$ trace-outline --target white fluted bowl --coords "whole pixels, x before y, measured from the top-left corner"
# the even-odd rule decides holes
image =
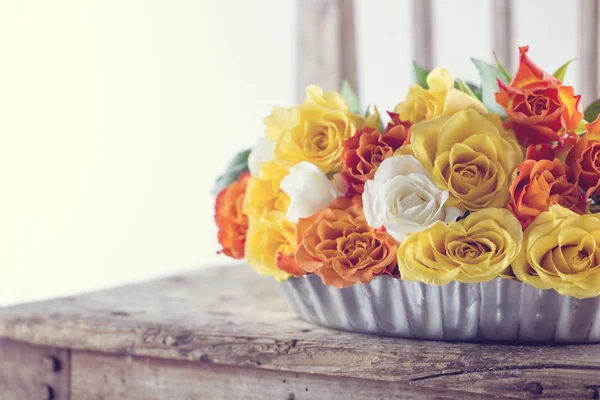
[[[340,289],[323,284],[318,276],[313,274],[298,278],[287,279],[281,286],[282,293],[299,318],[321,326],[348,331],[417,339],[468,341],[498,341],[576,343],[591,343],[600,342],[600,297],[580,300],[559,294],[553,290],[541,290],[520,282],[498,278],[490,282],[473,284],[455,282],[442,286],[404,281],[387,276],[376,277],[370,284],[358,284],[348,288]]]

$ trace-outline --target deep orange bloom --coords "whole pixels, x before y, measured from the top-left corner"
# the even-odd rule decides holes
[[[565,161],[566,158],[570,151],[579,140],[579,136],[573,131],[563,136],[562,143],[558,144],[558,145],[550,143],[543,143],[535,145],[532,144],[527,147],[526,152],[526,160],[539,160],[544,159],[552,161],[556,158],[560,159],[561,161]]]
[[[342,288],[358,283],[368,283],[377,275],[394,273],[397,263],[397,245],[394,239],[384,231],[376,230],[367,225],[359,195],[352,198],[338,198],[327,208],[310,218],[298,222],[298,247],[295,258],[299,268],[309,273],[316,273],[322,280],[324,284]]]
[[[342,165],[342,174],[353,194],[361,194],[364,190],[364,183],[368,180],[373,179],[375,173],[380,163],[385,159],[393,155],[396,150],[405,144],[410,143],[410,123],[398,120],[398,114],[389,113],[393,120],[387,126],[383,134],[377,130],[367,127],[357,131],[357,133],[344,141],[341,155]]]
[[[250,176],[249,172],[245,172],[240,175],[236,181],[226,187],[217,195],[215,207],[215,221],[219,229],[218,234],[218,241],[224,248],[219,252],[236,259],[244,258],[244,248],[248,226],[248,220],[247,215],[243,213],[242,207],[247,184]]]
[[[384,134],[401,135],[406,138],[405,139],[402,145],[410,143],[410,128],[412,124],[408,121],[402,121],[399,114],[392,112],[387,112],[391,120],[385,127]],[[395,132],[397,131],[401,131],[401,133]]]
[[[536,161],[544,159],[549,160],[553,160],[555,157],[555,152],[552,144],[548,143],[542,143],[537,145],[529,145],[526,150],[526,160],[536,160]]]
[[[499,92],[495,95],[497,103],[503,107],[507,114],[509,127],[513,129],[520,143],[525,147],[536,144],[558,142],[562,143],[567,138],[567,133],[577,128],[583,117],[580,95],[575,96],[573,87],[562,85],[561,81],[543,71],[527,57],[528,46],[519,47],[520,53],[519,68],[511,83],[507,85],[498,79]]]
[[[278,268],[294,276],[299,277],[305,275],[306,273],[305,271],[299,268],[295,259],[295,253],[284,254],[283,252],[277,252],[276,257],[276,264]]]
[[[586,213],[586,200],[573,180],[573,176],[568,166],[558,159],[551,160],[527,160],[518,166],[519,174],[512,184],[509,190],[510,194],[507,206],[519,220],[524,229],[541,213],[549,210],[550,206],[557,204],[580,214]]]
[[[575,145],[571,150],[567,158],[567,163],[572,169],[579,186],[586,192],[586,197],[600,194],[600,115],[594,122],[586,125],[586,133]]]

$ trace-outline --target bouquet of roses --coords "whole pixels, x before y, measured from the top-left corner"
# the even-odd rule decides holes
[[[469,283],[486,282],[498,277],[520,281],[541,289],[554,289],[562,294],[583,299],[600,295],[600,218],[591,212],[594,195],[600,195],[600,101],[593,102],[583,115],[580,96],[562,83],[568,62],[551,75],[538,68],[527,56],[528,47],[521,47],[517,73],[512,78],[498,61],[496,66],[473,59],[482,79],[481,85],[463,82],[444,69],[426,71],[415,65],[417,82],[389,115],[389,121],[385,126],[376,107],[361,111],[354,91],[345,83],[340,94],[309,85],[305,102],[289,109],[276,107],[265,120],[266,134],[252,149],[238,154],[217,182],[216,221],[223,253],[234,258],[244,258],[260,274],[273,276],[277,281],[316,273],[325,284],[341,288],[370,281],[377,276],[442,285],[455,281]]]

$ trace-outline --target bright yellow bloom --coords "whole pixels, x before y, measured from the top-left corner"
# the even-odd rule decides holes
[[[285,213],[278,211],[273,211],[265,214],[259,219],[255,220],[251,220],[247,233],[245,247],[245,256],[249,264],[261,275],[273,276],[279,283],[290,277],[288,273],[277,268],[276,258],[278,253],[285,254],[289,254],[295,252],[296,230],[296,226],[285,218]]]
[[[414,150],[412,144],[407,144],[402,146],[393,153],[394,156],[401,155],[410,155],[414,156]]]
[[[294,109],[286,109],[279,107],[274,107],[271,114],[263,119],[266,127],[266,135],[267,139],[274,141],[278,140],[282,133],[291,129],[298,124],[297,113]]]
[[[413,125],[411,131],[411,142],[415,155],[424,167],[432,172],[432,180],[439,188],[450,191],[450,197],[447,204],[474,211],[486,208],[503,207],[508,199],[510,183],[515,175],[517,165],[523,161],[523,154],[512,130],[506,130],[497,114],[482,115],[473,110],[463,110],[450,117],[442,116]]]
[[[275,159],[279,164],[288,169],[302,161],[307,161],[317,166],[325,173],[339,172],[341,165],[340,157],[342,148],[342,142],[354,134],[356,130],[362,128],[367,123],[378,126],[380,118],[372,116],[365,121],[362,117],[351,113],[346,102],[340,94],[335,92],[323,92],[318,86],[309,86],[306,91],[307,95],[305,102],[299,105],[292,110],[293,117],[287,117],[296,123],[293,127],[289,128],[292,124],[280,124],[280,126],[286,125],[288,128],[280,132],[275,150]],[[272,136],[276,136],[273,132]]]
[[[403,280],[443,285],[455,280],[460,282],[473,283],[489,281],[499,276],[508,277],[510,265],[520,252],[523,235],[520,223],[509,210],[501,208],[492,208],[473,213],[460,221],[447,224],[438,222],[423,231],[411,234],[402,242],[398,250],[398,263],[401,276]]]
[[[427,77],[428,90],[418,85],[412,85],[409,90],[406,99],[395,107],[394,112],[399,114],[401,120],[413,123],[429,120],[439,116],[450,116],[461,110],[473,109],[481,113],[487,113],[485,106],[477,99],[454,88],[454,78],[450,72],[444,69],[436,68],[429,73]]]
[[[367,127],[379,130],[380,128],[380,114],[377,107],[373,106],[373,113],[367,117],[363,118],[353,115],[355,124],[359,129]]]
[[[524,232],[524,241],[522,250],[512,265],[514,273],[519,280],[540,289],[555,289],[558,293],[582,299],[600,295],[600,220],[597,215],[586,214],[582,215],[577,214],[559,205],[553,205],[549,210],[538,215]]]
[[[290,202],[289,196],[280,189],[280,183],[284,176],[288,175],[288,171],[280,166],[275,161],[271,160],[262,164],[259,177],[253,177],[249,179],[244,200],[243,209],[250,219],[258,219],[264,214],[271,211],[286,211]]]

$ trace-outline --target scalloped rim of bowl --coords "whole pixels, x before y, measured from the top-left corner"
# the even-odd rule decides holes
[[[317,275],[312,274],[297,278],[291,278],[281,284],[280,291],[299,318],[321,326],[346,331],[414,339],[477,342],[494,341],[556,343],[600,343],[600,296],[581,300],[560,294],[553,290],[541,290],[520,282],[499,278],[488,282],[472,284],[455,282],[442,286],[406,281],[388,276],[379,276],[367,284],[358,284],[342,289],[324,285]]]

